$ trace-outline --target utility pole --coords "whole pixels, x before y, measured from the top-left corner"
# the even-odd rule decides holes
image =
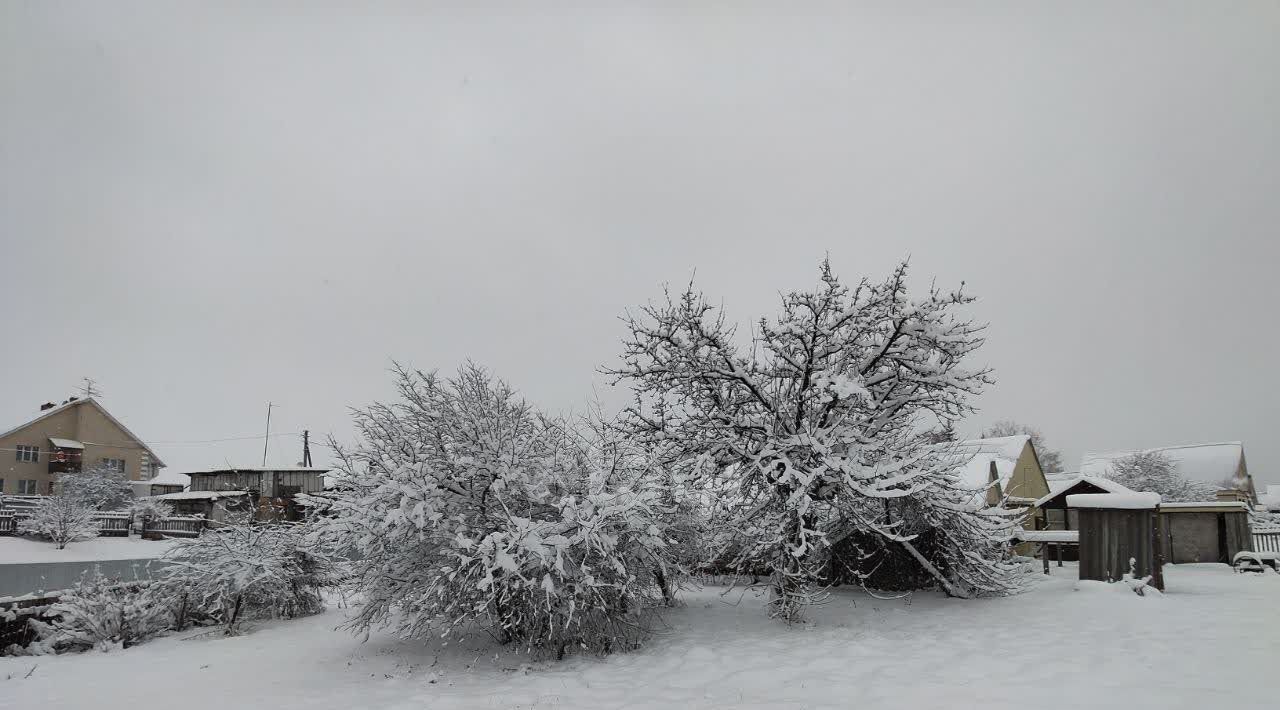
[[[309,448],[309,431],[304,429],[303,436],[303,440],[304,444],[303,449],[303,456],[302,463],[304,467],[310,468],[312,465],[312,460]]]
[[[270,432],[270,421],[273,404],[270,401],[268,404],[266,420],[266,433],[264,437],[264,447],[262,465],[265,469],[266,465]]]

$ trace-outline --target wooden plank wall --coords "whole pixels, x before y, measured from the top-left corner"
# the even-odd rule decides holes
[[[1119,581],[1130,569],[1130,559],[1134,560],[1134,568],[1138,578],[1155,574],[1155,513],[1150,510],[1122,510],[1084,508],[1078,509],[1080,533],[1080,555],[1079,578],[1103,581]]]

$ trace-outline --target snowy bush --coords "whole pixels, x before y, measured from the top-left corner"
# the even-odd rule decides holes
[[[194,611],[222,625],[229,636],[236,633],[243,622],[250,619],[300,616],[319,612],[322,608],[320,590],[334,581],[334,562],[325,552],[305,541],[299,525],[233,525],[209,531],[197,538],[179,541],[163,558],[170,564],[161,570],[158,584],[166,591],[179,627]]]
[[[20,523],[20,530],[25,533],[44,537],[55,543],[58,549],[64,549],[68,543],[97,537],[99,529],[94,517],[95,510],[76,497],[54,495],[43,499],[35,509],[30,517]]]
[[[170,628],[171,618],[163,606],[157,606],[145,592],[146,583],[124,583],[106,578],[96,565],[92,573],[83,574],[75,587],[65,592],[49,611],[52,621],[30,620],[39,638],[30,650],[50,652],[54,651],[95,649],[103,651],[128,647]]]
[[[622,364],[608,371],[634,388],[635,400],[625,417],[636,442],[676,453],[670,460],[696,488],[706,492],[711,527],[721,537],[722,549],[713,555],[744,570],[764,567],[771,574],[771,614],[797,620],[814,587],[829,572],[831,542],[871,534],[899,546],[942,588],[959,596],[1008,593],[1020,588],[1019,566],[1007,559],[1007,544],[1018,515],[980,509],[954,473],[959,463],[933,447],[930,426],[952,422],[972,410],[967,400],[992,381],[988,370],[967,368],[964,361],[982,344],[982,327],[954,312],[972,301],[967,295],[931,289],[922,300],[908,299],[905,262],[883,282],[844,287],[824,262],[817,290],[785,294],[778,319],[757,321],[746,346],[738,344],[735,327],[694,288],[625,316],[629,331]],[[933,531],[935,552],[930,560],[914,543],[926,531]],[[886,514],[886,501],[901,504]]]
[[[140,525],[143,520],[159,520],[173,515],[173,507],[164,501],[149,497],[134,499],[130,507],[131,517]]]
[[[351,624],[358,630],[391,623],[407,638],[478,625],[502,640],[559,653],[575,647],[604,652],[634,647],[644,635],[652,608],[671,596],[679,570],[667,556],[663,494],[652,476],[639,474],[646,464],[619,448],[624,442],[601,437],[592,428],[539,414],[506,385],[471,364],[452,379],[396,368],[402,402],[376,405],[355,415],[361,440],[352,450],[335,445],[341,461],[336,491],[311,503],[320,509],[315,525],[335,544],[348,543],[356,552],[352,579],[367,600]]]

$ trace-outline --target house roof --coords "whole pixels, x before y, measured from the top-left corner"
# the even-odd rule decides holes
[[[952,472],[956,475],[960,488],[976,491],[971,502],[984,508],[987,504],[986,492],[993,485],[989,474],[993,463],[995,467],[1001,494],[1006,493],[1018,460],[1031,439],[1026,435],[1015,436],[947,442],[935,445],[938,451],[952,462]]]
[[[151,462],[161,467],[166,465],[145,443],[142,439],[134,434],[121,422],[109,412],[93,397],[85,397],[72,400],[44,411],[33,419],[0,434],[0,438],[7,436],[38,422],[74,407],[86,404],[92,404],[97,409],[130,438],[139,444],[149,455]],[[82,442],[92,444],[97,442]]]
[[[1189,480],[1216,485],[1220,485],[1237,475],[1243,455],[1243,447],[1240,441],[1160,447],[1151,449],[1085,454],[1080,467],[1080,474],[1101,478],[1111,477],[1115,460],[1138,453],[1160,452],[1166,455],[1174,462],[1177,472]]]
[[[963,487],[975,490],[986,490],[990,484],[990,469],[993,462],[996,466],[998,481],[1002,488],[1006,487],[1018,460],[1030,439],[1026,434],[1005,437],[967,440],[941,445],[961,463],[954,469]]]

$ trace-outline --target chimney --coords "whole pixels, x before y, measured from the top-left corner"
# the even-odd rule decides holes
[[[46,402],[40,406],[40,411],[46,411],[55,407],[56,405],[52,402]]]

